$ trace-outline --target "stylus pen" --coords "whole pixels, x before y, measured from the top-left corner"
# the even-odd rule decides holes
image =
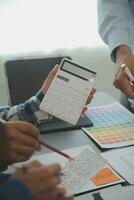
[[[123,67],[123,69],[127,75],[130,80],[130,82],[133,86],[134,84],[134,77],[126,64],[122,64],[121,67],[122,69]]]
[[[65,157],[70,160],[74,160],[74,158],[66,154],[58,149],[43,141],[39,140],[38,141],[39,143],[44,146],[48,148],[49,149],[50,149],[55,152]]]

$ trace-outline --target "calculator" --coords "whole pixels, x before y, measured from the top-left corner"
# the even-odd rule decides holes
[[[83,108],[85,105],[89,95],[92,89],[94,80],[96,76],[96,72],[95,72],[77,64],[71,60],[64,58],[61,63],[58,71],[55,76],[40,105],[40,109],[52,115],[57,118],[74,125],[77,123],[81,115]]]

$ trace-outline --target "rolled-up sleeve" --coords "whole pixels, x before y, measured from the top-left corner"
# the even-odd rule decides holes
[[[5,109],[5,117],[3,114],[3,118],[8,121],[11,120],[19,120],[26,121],[31,123],[36,124],[38,120],[47,121],[51,116],[47,113],[43,111],[41,111],[39,107],[42,100],[44,96],[45,95],[41,92],[40,92],[35,96],[31,97],[30,99],[23,103],[9,108],[8,107],[7,112]]]

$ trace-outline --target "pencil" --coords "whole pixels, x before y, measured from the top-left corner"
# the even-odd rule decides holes
[[[55,152],[65,157],[70,160],[74,160],[74,158],[66,154],[58,149],[43,141],[39,140],[38,141],[39,143],[44,146],[48,148],[49,149],[50,149]]]
[[[126,64],[122,64],[121,67],[121,69],[122,67],[130,80],[130,81],[134,86],[134,77]]]

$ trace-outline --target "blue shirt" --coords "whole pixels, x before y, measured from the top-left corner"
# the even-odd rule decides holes
[[[124,44],[129,46],[133,51],[134,49],[134,0],[98,0],[97,4],[98,12],[98,23],[99,33],[102,39],[109,47],[111,55],[112,60],[115,62],[114,49],[119,46]]]
[[[0,200],[31,200],[33,199],[32,196],[31,192],[29,190],[25,184],[15,178],[10,178],[10,175],[2,174],[0,174]]]

